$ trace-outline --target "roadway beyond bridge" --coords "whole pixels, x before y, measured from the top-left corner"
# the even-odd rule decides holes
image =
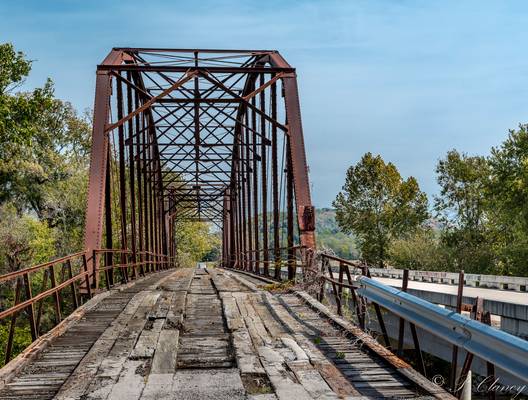
[[[258,278],[218,269],[181,269],[158,273],[96,296],[62,324],[36,342],[2,371],[0,377],[7,382],[0,392],[0,399],[129,399],[309,399],[401,397],[408,398],[436,397],[453,398],[450,394],[428,381],[366,334],[351,325],[346,329],[332,320],[344,322],[315,300],[295,292],[273,294],[258,287],[262,282]]]

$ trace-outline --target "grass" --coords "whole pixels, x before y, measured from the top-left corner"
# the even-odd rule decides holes
[[[276,293],[286,292],[290,290],[295,284],[296,283],[292,280],[287,280],[287,281],[270,284],[264,286],[264,289],[271,292],[278,292]]]

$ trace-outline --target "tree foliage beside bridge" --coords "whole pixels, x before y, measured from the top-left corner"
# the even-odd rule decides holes
[[[86,193],[86,184],[90,139],[90,123],[87,115],[79,116],[70,103],[64,102],[54,97],[52,82],[48,79],[43,87],[28,91],[19,91],[31,69],[31,64],[21,52],[16,52],[11,44],[0,44],[0,212],[2,216],[0,223],[0,272],[4,273],[47,260],[51,257],[70,253],[79,249],[82,234]],[[48,243],[45,249],[38,243]]]
[[[343,231],[347,233],[354,233],[358,239],[363,258],[370,263],[379,264],[382,268],[387,258],[388,247],[394,239],[412,232],[428,218],[428,203],[426,194],[420,190],[416,179],[412,177],[403,180],[396,167],[391,163],[385,163],[381,156],[374,156],[370,153],[366,153],[357,165],[350,167],[347,172],[343,191],[339,193],[333,205],[336,209],[336,220]]]
[[[402,268],[450,271],[463,270],[474,273],[527,276],[528,272],[526,264],[528,251],[528,125],[520,125],[518,129],[510,131],[506,140],[499,146],[492,148],[489,156],[471,156],[453,149],[437,162],[436,173],[440,191],[430,208],[431,218],[424,218],[425,214],[405,213],[408,208],[398,208],[397,187],[402,181],[395,166],[367,153],[358,164],[348,170],[343,192],[338,195],[334,204],[337,209],[337,222],[343,230],[359,236],[362,240],[361,257],[372,263],[384,262]],[[398,229],[398,216],[406,220],[406,229]],[[420,204],[421,212],[426,204],[425,200],[415,201],[410,204]],[[415,184],[414,193],[421,193],[413,177],[407,179]],[[373,254],[372,248],[378,249]]]
[[[4,273],[33,265],[53,258],[82,250],[88,173],[91,142],[91,112],[78,113],[72,105],[55,97],[52,80],[48,79],[42,87],[27,91],[22,90],[25,80],[30,73],[32,64],[22,52],[16,51],[11,43],[0,44],[0,273]],[[219,245],[204,222],[182,226],[180,251],[195,262],[214,251]],[[194,239],[204,244],[198,249],[190,249],[185,243]]]

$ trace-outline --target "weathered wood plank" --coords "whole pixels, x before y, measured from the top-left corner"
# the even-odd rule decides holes
[[[94,299],[95,305],[86,308],[86,312],[62,334],[50,341],[38,358],[30,362],[13,382],[18,394],[25,387],[31,387],[31,398],[38,398],[64,398],[80,398],[87,385],[93,378],[102,360],[114,343],[116,335],[120,331],[122,318],[127,319],[127,313],[130,308],[134,309],[134,299],[138,294],[155,286],[169,275],[170,270],[143,278],[104,293],[99,302]],[[9,398],[13,392],[8,389],[0,391],[0,399]],[[61,377],[38,378],[50,373],[55,374],[59,373]],[[94,357],[88,356],[91,350],[100,352]],[[39,386],[33,386],[38,379]],[[64,395],[70,389],[70,395]]]
[[[295,361],[287,363],[288,368],[294,373],[296,378],[307,392],[314,398],[336,399],[339,397],[333,391],[317,370],[307,361]]]
[[[222,296],[222,303],[227,325],[231,334],[237,365],[240,371],[241,375],[261,375],[266,374],[257,355],[245,323],[240,314],[236,299],[230,295],[228,296]]]
[[[173,391],[174,372],[170,373],[155,373],[152,368],[150,375],[148,375],[146,384],[143,390],[141,400],[174,400],[177,395]]]
[[[157,319],[153,321],[148,320],[143,328],[137,341],[134,348],[129,356],[130,359],[135,359],[152,358],[156,349],[161,331],[165,321],[162,319]]]
[[[172,398],[179,399],[221,400],[219,399],[240,400],[246,399],[245,391],[238,370],[230,368],[224,369],[183,370],[178,370],[175,374],[172,389],[173,393],[178,394]]]
[[[293,380],[285,369],[284,366],[285,361],[281,354],[270,347],[266,346],[260,346],[258,351],[263,363],[263,366],[273,386],[276,396],[281,400],[288,400],[292,399],[301,400],[305,400],[312,399],[312,397],[304,387],[299,383]]]
[[[146,317],[156,302],[160,294],[160,291],[148,291],[132,316],[128,321],[125,327],[120,332],[111,349],[100,365],[94,377],[86,389],[84,394],[87,398],[100,399],[106,399],[112,391],[112,387],[116,384],[128,358],[133,350],[135,344],[146,322]]]
[[[145,381],[144,377],[149,374],[150,366],[150,360],[139,360],[127,359],[122,369],[119,377],[116,383],[112,387],[107,399],[110,400],[123,400],[121,399],[133,400],[140,399],[143,390],[145,386]]]
[[[176,368],[179,339],[179,330],[175,329],[162,329],[159,335],[159,339],[156,348],[152,364],[152,373],[157,374],[161,374],[174,373]]]

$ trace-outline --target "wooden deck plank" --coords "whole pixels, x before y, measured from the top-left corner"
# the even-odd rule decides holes
[[[55,397],[60,400],[81,399],[86,400],[131,399],[164,400],[181,398],[214,399],[222,398],[264,400],[292,399],[380,398],[387,397],[418,398],[423,396],[414,383],[418,377],[413,375],[409,377],[374,351],[365,348],[357,338],[345,335],[342,327],[323,312],[294,293],[273,294],[260,290],[257,277],[246,283],[245,274],[233,279],[233,272],[204,269],[188,270],[172,272],[114,294],[64,334],[61,340],[54,340],[29,369],[0,392],[0,400],[14,399],[43,400]],[[439,388],[432,395],[438,398],[451,398]]]
[[[37,398],[63,398],[80,398],[79,392],[69,397],[61,397],[63,394],[58,393],[61,388],[74,390],[72,385],[66,384],[74,374],[79,380],[77,387],[84,389],[84,384],[97,368],[86,356],[93,347],[95,343],[99,343],[96,348],[112,345],[112,339],[108,339],[109,333],[105,337],[105,332],[119,326],[120,316],[137,294],[162,281],[171,271],[165,271],[139,280],[104,294],[99,302],[59,336],[55,337],[42,351],[36,359],[29,361],[16,378],[0,390],[0,399],[5,399],[25,393]],[[49,385],[34,385],[34,378],[46,373],[53,373],[62,378],[49,378]],[[81,367],[78,375],[75,371],[77,366]],[[121,331],[117,329],[114,334]]]

